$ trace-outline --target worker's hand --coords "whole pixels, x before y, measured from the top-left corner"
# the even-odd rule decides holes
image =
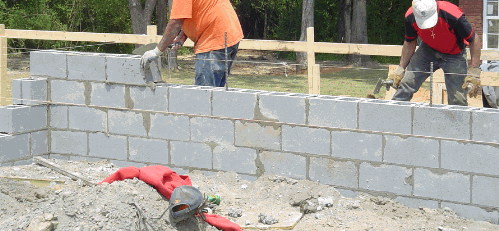
[[[480,74],[481,72],[480,68],[473,68],[473,67],[468,69],[468,72],[462,87],[463,89],[468,88],[469,88],[468,95],[473,98],[478,96],[481,92]]]
[[[168,46],[168,49],[174,50],[175,51],[179,49],[183,46],[183,43],[179,42],[175,42],[171,44]]]
[[[400,83],[404,76],[405,70],[404,68],[399,65],[398,65],[394,71],[389,74],[387,79],[390,80],[390,79],[394,81],[393,86],[396,90],[398,88]]]
[[[140,65],[141,69],[145,70],[144,69],[149,66],[149,63],[157,59],[163,53],[156,47],[155,49],[145,52],[143,56],[141,58]]]

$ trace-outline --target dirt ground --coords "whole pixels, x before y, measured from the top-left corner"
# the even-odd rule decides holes
[[[306,180],[296,180],[274,175],[265,175],[252,182],[241,179],[237,174],[229,172],[206,175],[199,171],[195,171],[188,174],[194,186],[207,195],[218,195],[222,198],[220,205],[212,207],[212,212],[225,217],[237,223],[246,230],[279,230],[279,227],[298,231],[315,230],[474,230],[499,230],[499,226],[458,217],[451,209],[409,208],[390,199],[361,194],[355,198],[345,198],[333,187]],[[14,167],[0,167],[0,230],[139,230],[140,225],[137,205],[152,226],[149,230],[218,230],[204,222],[199,222],[195,219],[181,224],[174,228],[166,223],[167,217],[157,220],[151,219],[160,215],[170,203],[153,188],[138,179],[119,181],[103,185],[86,186],[80,181],[74,181],[63,175],[43,166],[34,164]],[[51,159],[49,160],[66,170],[74,172],[98,183],[120,168],[108,162],[70,161]],[[47,182],[33,182],[22,178],[31,178],[51,180]],[[258,222],[257,215],[268,218]],[[269,221],[277,222],[271,226]]]

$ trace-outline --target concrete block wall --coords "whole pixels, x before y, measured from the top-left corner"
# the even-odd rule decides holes
[[[91,66],[94,58],[100,60],[89,76],[81,68],[68,63],[74,54],[67,52],[43,51],[31,56],[32,78],[47,78],[48,105],[48,156],[73,160],[89,159],[94,160],[107,159],[117,164],[139,166],[162,164],[184,174],[196,168],[209,174],[219,171],[235,171],[246,179],[254,179],[265,173],[273,173],[298,179],[307,179],[331,185],[350,195],[362,192],[391,197],[410,206],[450,207],[462,216],[498,223],[499,197],[496,192],[499,187],[499,131],[495,128],[499,118],[499,110],[478,108],[403,102],[330,96],[286,93],[241,89],[229,89],[183,85],[156,84],[155,90],[147,88],[133,63],[137,56],[102,55],[77,53],[81,62]],[[118,75],[110,82],[108,77],[114,73],[110,59],[128,66],[135,77]],[[21,142],[31,139],[30,152],[43,153],[31,140],[41,135],[30,133],[18,138]],[[102,70],[101,62],[105,62],[104,75],[95,71]],[[19,148],[19,156],[29,151]],[[49,63],[43,61],[53,58],[57,60]]]

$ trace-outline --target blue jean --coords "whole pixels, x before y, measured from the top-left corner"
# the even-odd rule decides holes
[[[431,48],[422,42],[419,47],[411,58],[400,85],[397,91],[393,96],[392,100],[409,101],[412,99],[414,93],[419,90],[424,81],[430,76],[430,63],[433,62],[433,72],[441,67],[444,73],[447,92],[447,97],[449,105],[458,105],[467,106],[467,89],[463,89],[462,86],[467,73],[466,51],[464,50],[459,54],[454,55],[441,53]]]
[[[212,51],[196,54],[195,71],[195,85],[208,86],[221,87],[225,86],[227,77],[225,71],[225,49],[218,50]],[[238,47],[239,43],[227,48],[227,60],[228,72],[230,75],[230,69],[238,51]]]

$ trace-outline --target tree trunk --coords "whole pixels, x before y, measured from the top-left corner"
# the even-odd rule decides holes
[[[367,19],[366,4],[366,0],[353,0],[353,11],[352,36],[352,43],[361,44],[368,44],[367,29]],[[353,64],[364,65],[370,61],[370,57],[367,55],[353,55],[351,60]]]
[[[352,0],[343,0],[342,3],[340,12],[338,14],[338,34],[337,41],[341,43],[350,43],[351,41],[351,27],[352,5]]]
[[[147,32],[147,26],[151,21],[152,15],[156,5],[156,0],[146,0],[144,9],[143,7],[142,9],[142,5],[140,0],[129,0],[129,7],[131,18],[132,25],[132,29],[134,34],[146,34]],[[137,48],[140,45],[136,45]]]
[[[307,39],[307,28],[309,27],[313,27],[314,25],[314,0],[303,0],[302,11],[302,15],[301,32],[300,41],[306,41]],[[305,52],[297,52],[296,55],[297,63],[301,64],[297,66],[297,70],[298,70],[307,65],[307,53]]]

